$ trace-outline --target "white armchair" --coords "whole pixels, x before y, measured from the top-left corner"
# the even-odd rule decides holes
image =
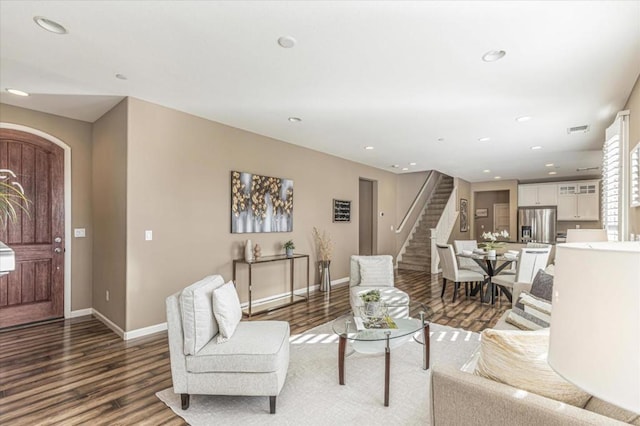
[[[375,289],[379,290],[381,294],[381,300],[388,306],[393,307],[393,314],[397,316],[404,316],[408,315],[408,309],[410,298],[404,291],[395,288],[393,263],[393,259],[391,255],[363,256],[352,255],[350,262],[350,302],[353,312],[357,314],[363,304],[360,295]]]
[[[181,394],[182,410],[188,409],[191,394],[266,396],[270,396],[270,412],[274,415],[276,407],[276,397],[283,387],[289,364],[289,343],[290,331],[288,322],[280,321],[239,321],[232,335],[222,343],[216,337],[226,322],[217,323],[212,307],[213,293],[225,283],[219,274],[204,279],[167,298],[166,303],[171,369],[174,392]],[[236,296],[235,303],[240,307]]]

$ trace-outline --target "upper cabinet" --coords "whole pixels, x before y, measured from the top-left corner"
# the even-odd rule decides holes
[[[599,181],[590,181],[568,182],[558,184],[558,197],[557,220],[562,221],[598,221],[600,216],[599,199]]]
[[[518,186],[518,206],[556,206],[558,202],[558,184],[525,184]]]

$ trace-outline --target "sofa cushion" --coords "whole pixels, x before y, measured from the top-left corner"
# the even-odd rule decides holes
[[[205,345],[218,333],[218,325],[214,317],[212,307],[212,296],[213,290],[224,284],[224,279],[219,275],[211,275],[183,289],[180,296],[180,302],[184,339],[184,348],[183,350],[185,355],[192,355],[196,353]]]
[[[371,257],[360,257],[358,261],[360,268],[360,285],[372,287],[379,286],[394,286],[394,278],[393,265],[391,256],[373,256]]]
[[[480,357],[474,374],[565,403],[580,407],[584,406],[591,396],[565,380],[552,370],[547,361],[547,356],[549,344],[549,329],[534,331],[519,331],[486,329],[481,333]]]
[[[541,319],[519,308],[515,307],[509,310],[505,318],[506,323],[510,324],[522,330],[537,330],[549,327],[549,323],[541,320]]]
[[[640,424],[640,415],[616,406],[594,396],[587,403],[583,409],[596,413],[627,423],[635,425]]]
[[[242,317],[242,310],[234,282],[230,281],[225,284],[215,289],[212,296],[212,303],[213,313],[218,324],[219,329],[219,333],[217,337],[217,343],[223,343],[229,340],[233,334]]]
[[[186,357],[186,370],[193,373],[220,372],[271,372],[278,371],[283,365],[289,361],[289,323],[282,321],[241,321],[236,328],[233,338],[222,345],[211,341],[200,350],[197,355]]]
[[[529,293],[534,296],[538,298],[546,300],[550,302],[552,301],[553,283],[554,276],[544,270],[539,270],[533,280]],[[523,309],[523,307],[519,301],[516,303],[516,307]]]

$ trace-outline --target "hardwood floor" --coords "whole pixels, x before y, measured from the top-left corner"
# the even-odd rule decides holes
[[[0,425],[65,425],[88,424],[123,425],[138,424],[161,425],[184,425],[183,421],[155,397],[155,393],[171,386],[171,376],[166,332],[125,342],[94,317],[84,317],[16,329],[0,331]],[[409,294],[412,300],[422,301],[436,312],[432,322],[475,331],[480,331],[493,325],[510,304],[504,298],[494,306],[480,304],[477,298],[465,299],[462,289],[456,302],[452,303],[452,285],[448,284],[444,299],[440,299],[441,283],[438,275],[430,275],[422,272],[402,271],[396,277],[396,286]],[[310,301],[252,317],[256,320],[271,319],[286,320],[290,322],[292,334],[298,334],[333,319],[349,310],[348,286],[333,288],[330,297],[322,293],[313,293]]]

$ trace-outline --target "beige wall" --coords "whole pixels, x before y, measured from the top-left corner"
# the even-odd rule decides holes
[[[509,199],[510,209],[510,225],[511,233],[510,240],[517,240],[517,192],[518,180],[499,180],[497,181],[492,181],[473,183],[471,184],[470,217],[473,217],[475,212],[475,193],[486,191],[495,191],[506,190],[510,191]],[[471,222],[471,235],[476,235],[475,225],[473,219]]]
[[[471,225],[473,221],[473,213],[471,201],[471,184],[463,179],[455,178],[454,180],[454,184],[457,188],[457,195],[456,210],[460,210],[460,199],[466,199],[468,202],[468,214],[467,218],[468,222],[468,230],[465,232],[460,232],[460,216],[459,214],[448,242],[452,244],[454,240],[465,240],[472,239],[471,235]]]
[[[396,175],[193,116],[136,99],[129,99],[127,178],[127,296],[126,331],[165,322],[164,298],[208,274],[220,273],[229,281],[232,276],[232,259],[241,257],[243,243],[247,239],[260,244],[264,255],[282,253],[281,244],[291,238],[296,243],[296,252],[311,254],[311,283],[317,282],[315,251],[311,234],[313,226],[327,231],[333,239],[335,248],[331,268],[332,280],[347,277],[349,256],[358,251],[358,224],[355,220],[350,223],[333,223],[331,215],[332,199],[336,198],[353,201],[352,217],[358,218],[358,183],[360,176],[378,182],[378,213],[384,212],[384,216],[378,215],[378,252],[392,254],[396,251],[394,234],[390,227],[396,225]],[[292,233],[230,234],[230,174],[233,170],[294,179],[294,224]],[[286,267],[283,263],[254,268],[254,298],[286,291]],[[247,300],[246,274],[238,276],[238,289],[242,302]],[[153,230],[154,241],[144,241],[144,230]]]
[[[108,318],[122,329],[126,327],[126,292],[127,288],[126,271],[127,252],[126,248],[127,226],[126,218],[127,204],[127,99],[125,99],[93,124],[93,186],[94,237],[93,262],[93,308]],[[105,297],[107,290],[110,294],[108,302]]]
[[[624,108],[626,110],[630,110],[629,127],[629,148],[632,149],[640,142],[640,77],[636,81],[635,85]],[[640,234],[640,207],[629,208],[629,232],[637,235]]]
[[[0,122],[17,124],[29,127],[46,133],[59,139],[69,146],[71,150],[71,228],[86,228],[86,238],[73,238],[72,242],[67,242],[67,247],[71,246],[71,310],[87,309],[92,307],[92,257],[93,235],[91,199],[91,157],[92,153],[91,134],[91,124],[80,121],[3,104],[0,104]]]

